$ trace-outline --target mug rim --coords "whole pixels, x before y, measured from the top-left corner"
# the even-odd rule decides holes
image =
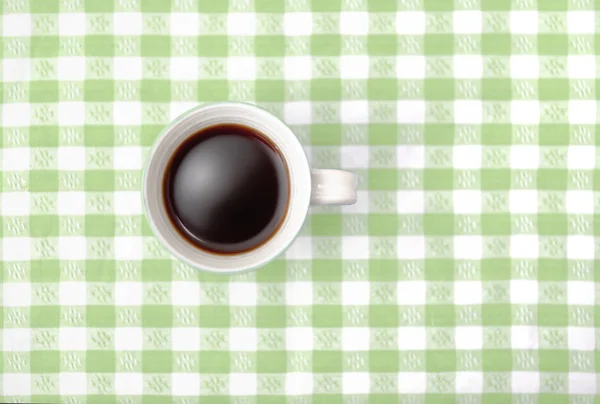
[[[274,259],[287,249],[299,233],[308,213],[311,191],[311,172],[305,152],[296,136],[288,125],[270,112],[254,104],[235,101],[222,101],[201,104],[179,115],[162,130],[153,143],[145,163],[142,175],[142,203],[145,215],[154,235],[171,255],[199,270],[217,274],[229,274],[245,272],[259,268]],[[170,221],[163,222],[167,214],[162,195],[162,187],[166,166],[155,160],[162,158],[168,161],[177,147],[196,131],[217,124],[227,123],[240,124],[256,129],[278,148],[287,167],[290,187],[289,197],[283,221],[277,230],[262,244],[246,252],[238,254],[223,254],[213,253],[194,245],[183,238]],[[246,115],[246,121],[218,115],[227,108]],[[202,111],[216,114],[217,118],[212,121],[199,115]],[[186,123],[200,126],[194,129],[178,128]],[[159,172],[150,172],[154,165],[158,164]],[[169,146],[171,150],[165,147],[165,142],[175,139]],[[155,198],[157,189],[160,197]]]

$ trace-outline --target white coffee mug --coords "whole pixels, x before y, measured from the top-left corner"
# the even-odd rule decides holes
[[[153,146],[144,171],[143,180],[143,199],[146,216],[155,235],[174,256],[196,268],[217,273],[233,273],[258,268],[281,254],[297,236],[307,216],[309,205],[346,205],[355,203],[357,178],[355,174],[339,170],[323,170],[310,168],[302,146],[290,128],[272,114],[254,105],[236,102],[222,102],[202,105],[185,113],[165,128]],[[252,250],[237,254],[221,255],[204,250],[186,241],[174,227],[169,218],[163,196],[163,179],[169,160],[180,144],[193,134],[206,127],[224,123],[244,125],[255,129],[269,139],[279,150],[288,168],[290,186],[289,199],[284,220],[275,233],[264,243]]]

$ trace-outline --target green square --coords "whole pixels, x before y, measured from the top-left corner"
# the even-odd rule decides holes
[[[32,237],[55,237],[59,235],[59,217],[56,215],[32,215],[29,219],[30,226],[29,235]]]
[[[510,11],[512,8],[512,0],[481,0],[481,9],[485,11]]]
[[[202,13],[227,13],[229,6],[229,1],[216,1],[196,0],[197,5],[193,10]],[[162,1],[158,0],[156,1]]]
[[[487,303],[482,305],[482,322],[484,326],[510,326],[512,323],[512,314],[511,305],[507,304],[489,304]]]
[[[59,145],[59,140],[58,127],[54,126],[31,126],[29,129],[29,142],[32,146],[41,147],[55,147]]]
[[[220,35],[199,35],[197,39],[198,53],[198,57],[227,57],[229,48],[228,41],[228,37]],[[205,1],[205,3],[223,3],[227,4],[227,2],[211,1]]]
[[[257,102],[281,102],[285,101],[285,81],[281,80],[269,80],[259,79],[255,81],[255,94]]]
[[[510,182],[511,178],[510,177],[511,173],[510,170],[500,169],[481,169],[481,186],[482,190],[486,191],[493,190],[509,190],[511,187]]]
[[[380,373],[389,372],[396,373],[400,371],[400,364],[401,364],[398,351],[379,350],[369,350],[369,371],[375,373]]]
[[[50,282],[55,283],[60,281],[60,268],[58,260],[46,259],[40,260],[34,260],[30,261],[30,281],[34,283],[39,282]]]
[[[451,259],[441,259],[437,258],[435,259],[431,258],[424,261],[425,269],[425,280],[429,281],[433,281],[450,282],[454,280],[454,273],[455,261]]]
[[[455,326],[456,315],[455,310],[455,306],[448,304],[429,304],[425,306],[425,321],[427,326],[444,327],[451,327]]]
[[[310,99],[314,101],[340,101],[342,92],[341,80],[337,79],[313,79],[310,83],[310,87],[311,95]]]
[[[142,323],[144,327],[172,327],[173,323],[173,311],[172,306],[168,305],[143,305],[142,308]]]
[[[87,327],[110,328],[114,328],[116,325],[116,318],[115,307],[110,305],[86,305],[86,323]],[[143,306],[144,308],[147,306]]]
[[[145,124],[141,126],[140,141],[141,139],[141,146],[152,146],[152,145],[158,137],[162,131],[165,125],[152,125],[148,124],[148,125]]]
[[[50,305],[45,305],[43,306],[31,306],[29,310],[30,310],[30,322],[29,326],[32,328],[58,328],[60,325],[60,313],[61,311],[60,306]]]
[[[482,352],[483,372],[509,372],[513,370],[512,355],[511,351],[507,350],[495,349],[484,349]]]
[[[85,362],[86,368],[86,372],[91,373],[114,373],[116,369],[116,355],[114,351],[108,350],[89,350],[85,352],[86,358]]]
[[[537,7],[539,11],[569,11],[569,0],[544,0],[538,2]]]
[[[30,50],[32,58],[50,58],[57,57],[60,49],[59,44],[59,40],[58,36],[47,35],[49,36],[35,36],[31,37],[30,43],[31,48]]]
[[[568,48],[568,44],[569,36],[564,34],[539,34],[537,38],[538,38],[538,49],[537,54],[540,55],[565,55],[565,56],[569,53]]]
[[[370,12],[393,12],[397,11],[398,4],[394,1],[386,0],[367,0],[368,10]]]
[[[141,11],[145,13],[166,13],[171,11],[171,0],[141,0]]]
[[[151,260],[142,260],[142,281],[147,282],[168,282],[172,280],[172,275],[171,271],[172,267],[172,261],[164,259],[155,259]]]
[[[454,227],[455,227],[454,215],[450,214],[436,214],[431,213],[423,215],[424,232],[426,236],[443,235],[454,235],[455,231]]]
[[[112,215],[85,215],[85,235],[88,237],[115,237],[115,217]]]
[[[310,217],[311,219],[311,227],[312,235],[317,236],[342,236],[342,215],[338,214],[314,214]]]
[[[30,353],[30,367],[31,373],[46,373],[55,374],[60,372],[60,352],[52,350],[53,351],[41,350],[32,350]]]
[[[424,81],[424,94],[426,100],[454,100],[455,96],[455,79],[441,79],[429,78]]]
[[[310,37],[310,54],[313,56],[328,56],[339,55],[341,51],[341,36],[332,34],[315,34]]]
[[[569,320],[568,311],[569,307],[566,305],[548,304],[538,304],[538,322],[537,324],[541,327],[565,327],[569,325]]]
[[[287,315],[286,314],[286,306],[258,306],[256,309],[256,326],[259,328],[285,328],[287,323],[286,322]]]
[[[482,54],[487,56],[488,55],[510,55],[512,52],[511,36],[507,33],[499,34],[495,33],[493,34],[482,34],[482,40],[481,38],[482,48]]]
[[[368,227],[370,235],[385,236],[394,236],[398,235],[400,227],[398,223],[398,215],[390,214],[368,214]]]
[[[542,234],[546,236],[554,235],[563,236],[569,234],[569,216],[565,215],[557,214],[542,214],[544,213],[538,215],[537,219],[538,221],[538,234]]]
[[[542,146],[552,145],[561,146],[569,146],[571,142],[570,135],[570,131],[571,127],[567,124],[547,123],[543,123],[539,125],[539,144]]]
[[[566,373],[570,371],[569,366],[570,362],[569,357],[569,351],[565,350],[560,350],[556,349],[552,350],[547,350],[541,349],[538,351],[539,359],[539,372],[557,372]]]
[[[538,261],[539,268],[543,268],[544,269],[539,271],[537,277],[538,281],[546,281],[565,282],[569,280],[569,261],[565,259],[547,258],[539,258]],[[542,230],[538,230],[539,234],[543,234]],[[564,232],[563,235],[568,233]],[[554,216],[559,216],[557,215],[551,215]]]
[[[110,80],[85,80],[84,83],[84,101],[91,102],[110,102],[114,101],[114,81]],[[141,80],[142,86],[145,82],[145,80]],[[108,137],[105,132],[104,137]]]
[[[255,37],[255,56],[262,57],[282,57],[285,53],[285,37],[281,35],[259,35]]]
[[[319,259],[314,259],[312,262],[312,281],[317,282],[332,282],[341,281],[343,278],[343,260]]]
[[[85,12],[90,13],[109,13],[114,11],[114,1],[100,0],[84,0],[84,8]]]
[[[453,171],[448,169],[424,169],[423,172],[423,179],[424,189],[429,191],[434,190],[452,190],[454,187],[454,180]]]
[[[423,0],[424,6],[424,10],[429,12],[434,11],[453,11],[454,7],[454,2],[447,0]],[[379,0],[382,1],[384,0]]]
[[[312,372],[318,373],[322,373],[341,372],[343,369],[343,365],[342,352],[338,351],[328,351],[323,350],[319,351],[313,351],[312,360]]]
[[[489,146],[503,146],[512,144],[512,138],[513,134],[512,125],[508,124],[487,124],[482,126],[481,132],[482,144]]]
[[[145,57],[170,57],[171,55],[172,44],[171,43],[171,37],[163,35],[141,35],[141,54]]]
[[[89,260],[89,259],[85,261],[85,278],[87,282],[114,282],[116,278],[115,273],[116,275],[115,261],[107,259],[108,260]]]
[[[283,13],[285,10],[285,0],[254,0],[254,10],[258,13]]]
[[[199,310],[198,316],[201,328],[225,328],[229,327],[231,314],[228,306],[216,305],[201,305],[198,310]]]
[[[58,191],[58,173],[55,171],[30,170],[29,174],[29,192],[54,192]]]
[[[106,170],[86,170],[84,174],[84,189],[87,191],[105,192],[114,190],[114,171]]]
[[[443,34],[428,34],[424,36],[424,48],[425,54],[429,56],[440,55],[450,55],[454,54],[454,39],[453,35]],[[446,3],[453,3],[446,0],[440,0]]]
[[[456,364],[456,352],[448,350],[426,350],[425,353],[425,365],[428,372],[455,372],[457,368]]]
[[[551,78],[553,79],[545,78],[540,78],[538,81],[538,92],[540,100],[569,100],[570,96],[570,90],[569,79]]]
[[[378,145],[393,146],[397,146],[397,134],[398,128],[396,124],[386,123],[372,123],[368,125],[368,144],[373,146]]]
[[[220,373],[230,373],[230,353],[227,351],[215,351],[201,350],[199,353],[199,357],[198,361],[199,365],[199,371],[201,374]]]
[[[399,313],[397,305],[381,305],[369,305],[369,327],[399,327]]]
[[[257,351],[257,373],[277,373],[282,374],[286,372],[287,368],[287,356],[286,351]]]
[[[310,133],[310,144],[314,146],[339,146],[342,141],[342,130],[341,125],[337,124],[314,124],[309,127]]]
[[[113,126],[105,125],[85,125],[84,128],[84,146],[89,147],[112,147],[114,144],[114,132],[115,128]],[[146,126],[147,125],[142,125],[142,131]]]
[[[60,10],[59,0],[29,0],[29,11],[32,13],[51,14],[58,13]]]
[[[510,79],[498,78],[486,78],[482,80],[482,99],[487,101],[490,100],[499,100],[508,101],[512,99],[512,87]]]
[[[374,78],[367,80],[367,92],[369,101],[376,100],[397,100],[398,96],[398,82],[396,79],[380,78]]]
[[[374,191],[384,190],[393,191],[397,190],[398,178],[398,173],[396,169],[378,168],[374,168],[369,170],[368,177],[368,189]]]
[[[565,191],[568,187],[568,169],[550,169],[542,168],[537,171],[537,178],[536,178],[538,190],[550,190]]]
[[[140,100],[143,102],[167,102],[171,100],[171,82],[168,80],[151,80],[145,79],[140,82]]]
[[[57,81],[47,80],[49,81],[31,81],[29,84],[29,99],[31,103],[55,103],[59,101],[59,87]]]
[[[115,37],[111,35],[85,35],[85,46],[86,56],[91,57],[111,57],[115,55]]]
[[[261,271],[256,271],[256,282],[284,282],[287,278],[287,274],[286,261],[282,259],[276,259],[268,263],[261,267]]]
[[[172,370],[173,355],[171,351],[153,351],[142,351],[142,373],[162,373],[169,374]]]
[[[370,56],[395,56],[397,53],[397,35],[368,35],[367,38],[367,44],[368,52]],[[382,0],[391,3],[393,3],[388,0]]]
[[[197,83],[197,96],[199,101],[223,101],[229,99],[229,86],[228,81],[215,79],[213,80],[199,80]]]
[[[316,394],[312,396],[312,400],[311,403],[314,404],[344,404],[348,401],[344,401],[342,395],[326,394]],[[397,401],[393,403],[394,404],[398,403],[397,402]],[[317,0],[312,0],[315,1],[319,1]]]
[[[333,328],[342,326],[342,306],[336,305],[314,305],[312,312],[312,323],[313,327],[318,327]]]
[[[428,123],[424,128],[424,143],[428,146],[450,146],[454,145],[455,139],[455,124],[440,124]]]
[[[342,0],[329,0],[325,1],[321,0],[311,0],[311,12],[340,12],[342,9]]]
[[[506,216],[497,214],[481,214],[481,228],[482,234],[489,235],[511,235],[512,233],[510,220],[508,220]]]

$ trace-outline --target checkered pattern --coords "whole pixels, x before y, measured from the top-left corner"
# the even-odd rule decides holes
[[[400,393],[411,403],[490,402],[592,402],[600,386],[598,315],[600,291],[596,282],[600,202],[596,144],[599,28],[593,0],[3,0],[1,7],[1,244],[1,359],[0,394],[2,401],[177,402],[244,403],[398,403]],[[359,202],[346,208],[314,208],[301,235],[284,256],[256,273],[227,277],[200,274],[171,258],[154,238],[141,212],[139,175],[149,148],[161,129],[178,114],[204,101],[243,100],[260,104],[291,125],[315,167],[342,167],[360,175]]]

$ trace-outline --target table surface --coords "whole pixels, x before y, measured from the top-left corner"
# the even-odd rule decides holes
[[[598,18],[592,0],[82,0],[8,0],[1,2],[1,240],[2,314],[0,395],[2,400],[120,402],[171,402],[191,403],[210,395],[210,403],[397,403],[399,393],[411,402],[532,402],[556,399],[589,403],[600,386],[598,311],[600,294],[594,262],[598,249],[600,199],[596,160]],[[300,236],[284,256],[255,273],[228,277],[201,274],[170,257],[153,236],[141,212],[140,172],[150,147],[160,130],[180,113],[202,102],[239,99],[259,104],[287,122],[300,139],[313,166],[348,169],[360,175],[359,200],[353,207],[313,209]]]

